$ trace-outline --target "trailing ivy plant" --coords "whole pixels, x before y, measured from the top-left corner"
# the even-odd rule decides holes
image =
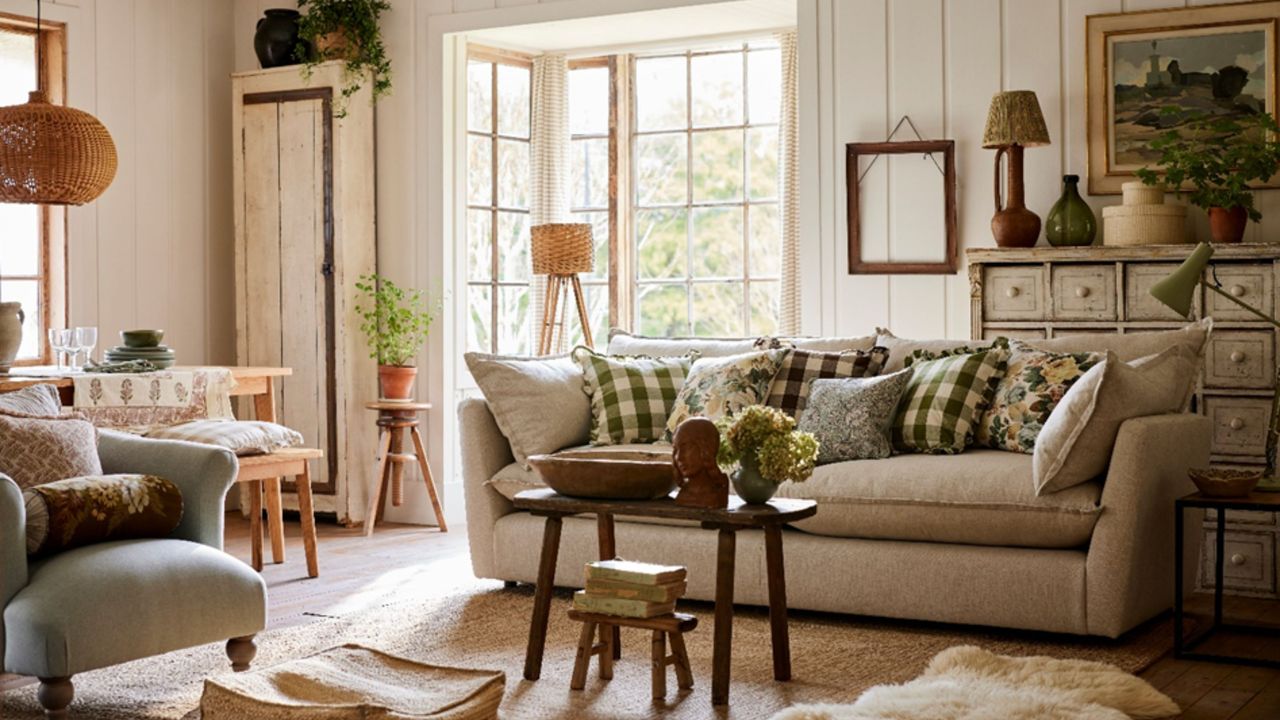
[[[385,277],[376,274],[361,276],[354,286],[364,295],[354,309],[361,318],[360,330],[367,336],[371,356],[381,365],[407,367],[426,341],[430,327],[442,307],[442,299],[429,297],[425,291],[404,289]]]
[[[1170,129],[1149,145],[1161,153],[1157,168],[1145,167],[1135,171],[1140,180],[1147,185],[1165,184],[1179,193],[1189,184],[1187,192],[1190,203],[1204,209],[1244,207],[1251,221],[1258,222],[1262,215],[1254,206],[1254,198],[1249,182],[1269,180],[1280,168],[1280,127],[1269,113],[1244,115],[1199,115],[1177,128]],[[1162,114],[1178,114],[1177,108],[1164,108]]]
[[[344,76],[345,83],[335,104],[335,115],[340,118],[346,116],[346,101],[362,88],[367,74],[372,76],[372,96],[374,101],[391,92],[391,66],[382,38],[379,23],[381,13],[390,9],[389,0],[298,0],[298,7],[303,13],[299,25],[298,57],[307,57],[303,72],[309,76],[316,65],[329,60],[339,59],[345,61]],[[332,33],[341,33],[346,41],[325,49],[319,39]]]

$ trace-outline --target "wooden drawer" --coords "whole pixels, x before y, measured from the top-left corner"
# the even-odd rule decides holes
[[[1126,318],[1130,320],[1153,320],[1184,321],[1182,317],[1149,294],[1151,286],[1163,279],[1179,266],[1174,263],[1126,265],[1124,290]]]
[[[1269,330],[1247,331],[1216,331],[1211,334],[1205,361],[1205,388],[1235,388],[1268,389],[1273,387],[1275,380],[1274,349],[1275,334]]]
[[[1277,513],[1261,511],[1229,510],[1225,512],[1228,526],[1237,525],[1274,527],[1277,522]],[[1217,510],[1206,510],[1205,519],[1205,527],[1211,527],[1216,525]],[[1259,468],[1251,468],[1256,470]]]
[[[1053,318],[1057,320],[1087,320],[1104,321],[1116,319],[1115,265],[1056,265],[1052,267],[1051,289]]]
[[[1046,331],[1042,329],[1033,329],[1013,328],[1009,329],[989,328],[983,328],[982,340],[993,340],[999,337],[1004,337],[1014,339],[1031,340],[1046,339]]]
[[[983,313],[986,319],[994,321],[1009,320],[1041,320],[1045,318],[1044,275],[1045,269],[1043,265],[985,267],[983,293]]]
[[[1240,265],[1225,264],[1216,266],[1218,279],[1224,291],[1261,311],[1268,316],[1272,315],[1274,303],[1274,273],[1271,265],[1252,264]],[[1218,320],[1257,320],[1256,316],[1227,299],[1210,290],[1205,290],[1206,315]]]
[[[1270,398],[1245,398],[1210,396],[1204,398],[1205,415],[1212,421],[1211,452],[1216,455],[1259,456],[1265,452],[1266,436],[1269,424],[1271,402]]]
[[[1275,537],[1273,533],[1229,530],[1224,532],[1224,554],[1223,581],[1224,589],[1264,594],[1275,594],[1276,588]],[[1201,586],[1208,588],[1214,587],[1216,551],[1216,530],[1205,530],[1201,567]]]

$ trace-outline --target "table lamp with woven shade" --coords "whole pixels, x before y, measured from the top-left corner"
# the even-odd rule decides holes
[[[1026,208],[1023,178],[1023,148],[1046,145],[1051,142],[1035,92],[1026,90],[999,92],[992,98],[983,139],[983,148],[996,148],[994,183],[995,215],[992,220],[992,229],[997,245],[1001,247],[1033,247],[1039,238],[1041,222],[1037,215]],[[1006,154],[1008,158],[1007,203],[1001,208],[1000,171],[1001,157]]]
[[[584,345],[594,348],[583,291],[577,273],[590,273],[593,268],[594,245],[591,225],[584,223],[552,223],[533,226],[531,236],[533,273],[548,276],[540,331],[539,354],[545,355],[563,344],[565,333],[563,313],[567,312],[568,292],[572,289],[582,329]],[[560,308],[563,295],[565,306]]]

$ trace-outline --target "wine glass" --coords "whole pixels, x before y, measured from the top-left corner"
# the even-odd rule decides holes
[[[75,336],[75,344],[79,350],[85,353],[85,362],[79,367],[82,368],[92,362],[92,354],[98,340],[98,331],[97,327],[76,327],[74,332]]]
[[[63,363],[63,356],[69,349],[74,341],[74,332],[70,329],[57,329],[51,328],[48,332],[48,341],[51,348],[54,352],[57,369],[61,372],[64,368]]]

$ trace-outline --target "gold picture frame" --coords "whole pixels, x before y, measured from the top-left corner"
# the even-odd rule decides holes
[[[1145,145],[1192,114],[1221,108],[1228,112],[1276,111],[1280,104],[1276,78],[1278,33],[1280,29],[1280,0],[1087,16],[1086,23],[1088,190],[1093,195],[1119,194],[1123,183],[1134,179],[1134,169],[1153,164],[1156,154]],[[1280,176],[1257,187],[1278,187]]]

